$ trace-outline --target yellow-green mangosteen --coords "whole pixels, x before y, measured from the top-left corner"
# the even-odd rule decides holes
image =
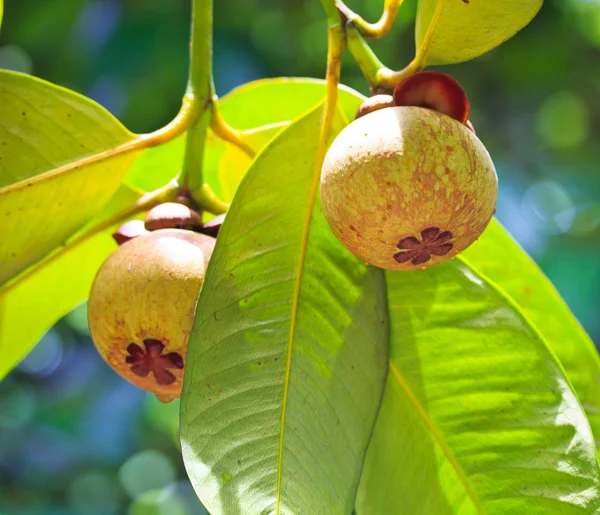
[[[375,111],[352,122],[335,139],[326,156],[321,175],[321,194],[324,213],[333,232],[348,249],[367,263],[390,270],[413,270],[431,266],[447,260],[465,249],[479,237],[494,214],[498,190],[496,172],[488,152],[476,135],[463,123],[434,110],[420,107],[393,107]]]
[[[91,335],[100,354],[118,374],[139,387],[155,393],[161,401],[168,402],[180,396],[187,353],[187,343],[192,327],[197,299],[216,240],[209,236],[181,229],[165,229],[143,234],[122,244],[102,265],[95,278],[88,303],[88,317]]]

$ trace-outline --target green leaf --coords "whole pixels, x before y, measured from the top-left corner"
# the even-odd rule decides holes
[[[110,198],[116,191],[134,157],[127,155],[89,166],[78,166],[78,161],[85,157],[104,151],[131,140],[134,136],[103,108],[90,100],[73,92],[27,75],[0,70],[0,219],[7,220],[0,241],[0,284],[38,260],[64,241],[87,222]]]
[[[593,343],[571,312],[554,287],[537,266],[495,219],[488,227],[477,243],[473,245],[459,258],[469,266],[479,271],[491,280],[517,304],[527,318],[540,332],[548,345],[559,359],[586,412],[598,445],[600,442],[600,359]]]
[[[228,202],[232,200],[238,185],[252,163],[252,159],[238,148],[217,138],[214,134],[210,134],[207,144],[211,145],[211,152],[205,156],[205,179],[207,183],[211,184],[216,195]],[[273,139],[291,123],[286,121],[279,124],[273,124],[249,130],[243,131],[248,142],[257,154],[264,150]]]
[[[256,153],[260,153],[278,133],[293,120],[304,114],[325,96],[325,81],[316,79],[296,78],[275,78],[250,82],[231,91],[218,102],[223,118],[232,126],[244,132],[250,144]],[[210,184],[214,192],[224,200],[230,201],[237,186],[252,162],[250,158],[236,147],[218,138],[209,130],[205,149],[204,168],[204,180]],[[146,150],[134,164],[126,179],[127,183],[148,191],[159,188],[179,173],[185,147],[185,135],[162,146]],[[348,119],[353,119],[358,108],[364,99],[358,92],[344,86],[339,86],[340,104]]]
[[[181,169],[185,148],[186,136],[182,135],[162,145],[144,150],[135,161],[129,170],[124,180],[125,183],[134,187],[149,192],[159,188],[167,183],[178,175]]]
[[[87,299],[94,277],[101,264],[116,247],[110,228],[81,239],[78,244],[58,249],[48,257],[25,271],[12,281],[0,286],[0,380],[4,377],[31,349],[52,325],[79,304]],[[133,190],[129,187],[123,185],[108,204],[88,226],[91,228],[131,205],[140,197],[140,193]]]
[[[3,0],[0,0],[0,29],[1,27],[3,15]]]
[[[224,117],[234,127],[238,129],[249,129],[270,124],[294,120],[305,113],[325,97],[325,81],[320,79],[300,78],[273,78],[254,81],[243,85],[233,90],[221,100],[221,105]],[[353,120],[357,110],[365,98],[353,89],[340,84],[339,89],[339,104],[347,119]]]
[[[383,271],[367,266],[344,249],[331,232],[323,216],[318,197],[319,172],[315,165],[322,108],[317,108],[290,126],[259,156],[240,185],[222,229],[202,289],[189,346],[181,406],[181,433],[184,462],[199,497],[212,514],[314,513],[343,514],[351,512],[360,468],[381,396],[387,365],[387,325]],[[334,127],[341,129],[339,116]]]
[[[390,367],[384,400],[366,458],[357,501],[357,514],[387,513],[434,514],[571,514],[596,513],[600,510],[599,472],[594,441],[587,419],[559,364],[538,333],[510,298],[484,275],[456,260],[423,271],[404,273],[387,273],[391,334]]]
[[[512,37],[532,20],[542,6],[544,0],[419,0],[415,30],[417,54],[425,65],[451,64],[470,60],[491,50]]]

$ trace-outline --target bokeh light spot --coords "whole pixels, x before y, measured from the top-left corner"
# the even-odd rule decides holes
[[[87,472],[75,479],[71,484],[67,493],[68,504],[73,508],[76,513],[85,513],[89,515],[111,515],[117,512],[119,506],[118,495],[118,483],[107,475],[100,472]]]
[[[579,236],[588,234],[596,230],[600,227],[600,203],[594,202],[589,202],[587,203],[578,205],[575,219],[572,227],[569,233]]]
[[[553,148],[562,149],[576,147],[584,143],[590,132],[590,118],[588,108],[580,97],[567,91],[563,91],[553,95],[545,100],[537,113],[536,126],[539,136],[546,145]]]
[[[165,487],[172,483],[175,477],[175,472],[172,463],[166,456],[159,452],[154,450],[146,450],[134,455],[124,463],[119,472],[120,481],[123,487],[132,498],[136,498],[147,491]]]
[[[32,375],[41,376],[46,376],[52,373],[59,365],[62,359],[63,353],[62,341],[58,333],[52,328],[19,364],[18,368],[23,371]]]
[[[553,235],[565,233],[571,228],[575,217],[575,208],[571,199],[567,192],[561,185],[554,181],[549,180],[545,180],[534,184],[526,192],[522,201],[522,214],[526,219],[531,221],[540,232]]]
[[[0,48],[0,68],[3,69],[29,74],[31,74],[33,66],[31,57],[29,55],[24,49],[15,45],[7,45]]]
[[[128,515],[192,515],[185,502],[174,488],[168,487],[169,488],[150,490],[139,497],[129,506]]]
[[[14,430],[22,428],[28,424],[32,419],[36,410],[36,397],[34,391],[26,385],[10,381],[6,381],[2,383],[2,395],[0,395],[0,427]]]

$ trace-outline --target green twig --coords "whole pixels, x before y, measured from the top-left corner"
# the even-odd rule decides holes
[[[186,95],[192,99],[192,105],[198,116],[196,122],[188,129],[185,153],[181,177],[182,186],[192,191],[198,190],[203,184],[202,170],[206,133],[210,121],[213,91],[212,72],[212,34],[213,0],[192,0],[192,15],[190,37],[189,75]]]
[[[188,129],[186,139],[186,147],[180,181],[182,188],[188,190],[201,209],[205,209],[215,214],[222,213],[228,205],[218,200],[208,185],[203,182],[203,166],[204,154],[207,132],[210,125],[213,112],[213,98],[215,97],[212,72],[213,10],[213,0],[192,0],[192,17],[190,41],[190,60],[188,85],[186,95],[192,98],[192,103],[198,115],[196,122]]]
[[[385,90],[391,90],[399,82],[404,78],[422,69],[421,64],[416,61],[411,62],[407,67],[399,71],[394,71],[382,64],[357,28],[351,21],[346,26],[346,33],[347,47],[353,57],[373,90],[381,88]]]
[[[381,71],[386,68],[381,62],[354,25],[350,22],[346,27],[346,34],[347,48],[353,57],[367,80],[373,89],[381,86],[378,82],[378,75]]]
[[[367,23],[362,17],[355,13],[344,4],[342,0],[338,0],[337,7],[347,20],[353,24],[362,36],[369,38],[382,38],[392,28],[403,0],[386,0],[384,4],[384,10],[380,19],[374,23]]]

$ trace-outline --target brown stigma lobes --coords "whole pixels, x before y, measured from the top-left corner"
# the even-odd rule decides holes
[[[146,339],[142,341],[145,349],[134,343],[130,343],[127,347],[127,351],[130,355],[125,358],[126,363],[131,365],[131,371],[136,375],[140,377],[147,377],[151,371],[159,385],[168,385],[174,383],[177,377],[167,369],[183,369],[184,365],[184,361],[180,354],[173,352],[162,355],[165,346],[161,341],[154,339]]]
[[[415,236],[406,237],[400,240],[396,247],[402,251],[397,253],[392,257],[399,263],[405,263],[409,261],[414,265],[421,265],[427,262],[431,259],[431,255],[440,256],[446,255],[453,248],[453,244],[449,242],[453,237],[450,231],[442,231],[437,227],[429,227],[422,230],[420,234],[420,240]]]

